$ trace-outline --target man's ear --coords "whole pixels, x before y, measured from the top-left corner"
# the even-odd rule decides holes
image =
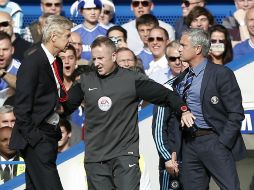
[[[112,58],[113,62],[116,62],[116,52],[113,52],[112,54]]]
[[[202,47],[203,46],[199,45],[195,47],[196,51],[197,56],[198,55],[202,53]]]

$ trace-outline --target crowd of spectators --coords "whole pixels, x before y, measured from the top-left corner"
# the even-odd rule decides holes
[[[163,84],[179,74],[179,72],[188,67],[188,63],[182,63],[179,58],[180,56],[178,51],[180,39],[184,30],[188,28],[198,28],[202,29],[208,33],[210,37],[211,47],[208,54],[208,58],[214,63],[224,65],[249,53],[254,53],[254,0],[243,1],[241,0],[234,0],[236,9],[232,16],[225,18],[222,24],[217,24],[213,15],[213,11],[207,9],[205,0],[183,0],[179,5],[182,9],[182,15],[174,27],[173,26],[158,19],[151,13],[157,1],[147,0],[130,0],[130,7],[136,18],[126,23],[121,26],[114,23],[117,8],[111,0],[80,0],[73,3],[70,11],[73,16],[81,15],[84,19],[83,23],[79,24],[73,23],[71,38],[71,42],[67,50],[58,54],[63,63],[63,74],[65,87],[68,91],[72,85],[81,73],[94,67],[91,55],[91,43],[99,36],[107,36],[114,42],[117,48],[116,55],[116,63],[121,67],[129,69],[133,69],[146,75],[157,82]],[[18,4],[18,2],[6,0],[0,0],[0,143],[6,135],[7,141],[10,136],[11,130],[15,122],[15,118],[13,111],[16,83],[16,75],[24,57],[32,53],[37,44],[40,44],[42,40],[42,29],[45,23],[46,18],[51,15],[61,15],[64,5],[62,0],[41,0],[40,4],[41,10],[41,14],[38,19],[27,26],[23,29],[23,19],[24,13]],[[82,102],[78,109],[68,118],[62,118],[60,124],[63,137],[59,142],[58,152],[62,152],[66,150],[71,146],[81,141],[83,137],[82,130],[86,126],[85,121],[85,102]],[[3,171],[9,169],[9,173],[1,176],[0,183],[4,182],[21,173],[24,168],[17,166],[14,168],[4,163],[0,168]],[[1,144],[0,160],[19,160],[19,155],[9,150]],[[178,69],[177,73],[174,69]]]

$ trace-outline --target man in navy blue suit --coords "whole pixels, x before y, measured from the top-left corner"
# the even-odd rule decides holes
[[[181,60],[189,63],[190,68],[185,70],[174,83],[175,87],[186,102],[193,115],[196,117],[195,122],[191,127],[183,126],[182,163],[182,180],[184,189],[193,190],[202,190],[209,189],[209,183],[211,176],[221,189],[240,190],[240,184],[236,169],[235,161],[242,159],[246,156],[246,149],[240,132],[241,122],[244,118],[244,113],[242,105],[242,99],[240,89],[233,72],[228,68],[221,65],[214,64],[206,59],[210,46],[210,42],[207,33],[200,29],[189,29],[184,32],[180,41],[181,45],[179,49]]]

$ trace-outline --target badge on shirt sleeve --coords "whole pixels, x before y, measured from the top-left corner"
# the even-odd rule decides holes
[[[211,99],[211,103],[214,104],[218,104],[219,100],[220,99],[216,96],[213,96]]]
[[[108,111],[111,107],[112,106],[112,102],[110,98],[105,96],[101,97],[98,101],[98,106],[100,110],[104,111]]]

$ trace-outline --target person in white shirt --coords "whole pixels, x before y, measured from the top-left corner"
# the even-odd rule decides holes
[[[127,43],[129,48],[134,52],[138,52],[142,50],[144,46],[138,34],[138,32],[136,28],[136,19],[145,14],[150,14],[154,7],[152,0],[144,0],[140,1],[136,0],[132,0],[131,3],[131,9],[133,12],[135,16],[135,19],[129,22],[122,25],[122,27],[126,29],[128,34]],[[167,30],[169,37],[169,38],[171,41],[175,39],[175,33],[174,28],[170,25],[164,22],[159,20],[159,25]]]
[[[167,73],[169,69],[167,60],[165,54],[166,47],[170,41],[169,40],[168,34],[166,30],[164,28],[160,27],[156,27],[151,30],[148,40],[148,46],[151,51],[153,55],[154,59],[149,65],[150,65],[150,68],[144,72],[146,72],[146,73],[149,77],[157,82],[162,84],[168,80],[168,78]],[[160,70],[161,72],[161,74],[154,76],[154,72],[155,73]],[[162,72],[161,69],[162,69],[166,70]]]

